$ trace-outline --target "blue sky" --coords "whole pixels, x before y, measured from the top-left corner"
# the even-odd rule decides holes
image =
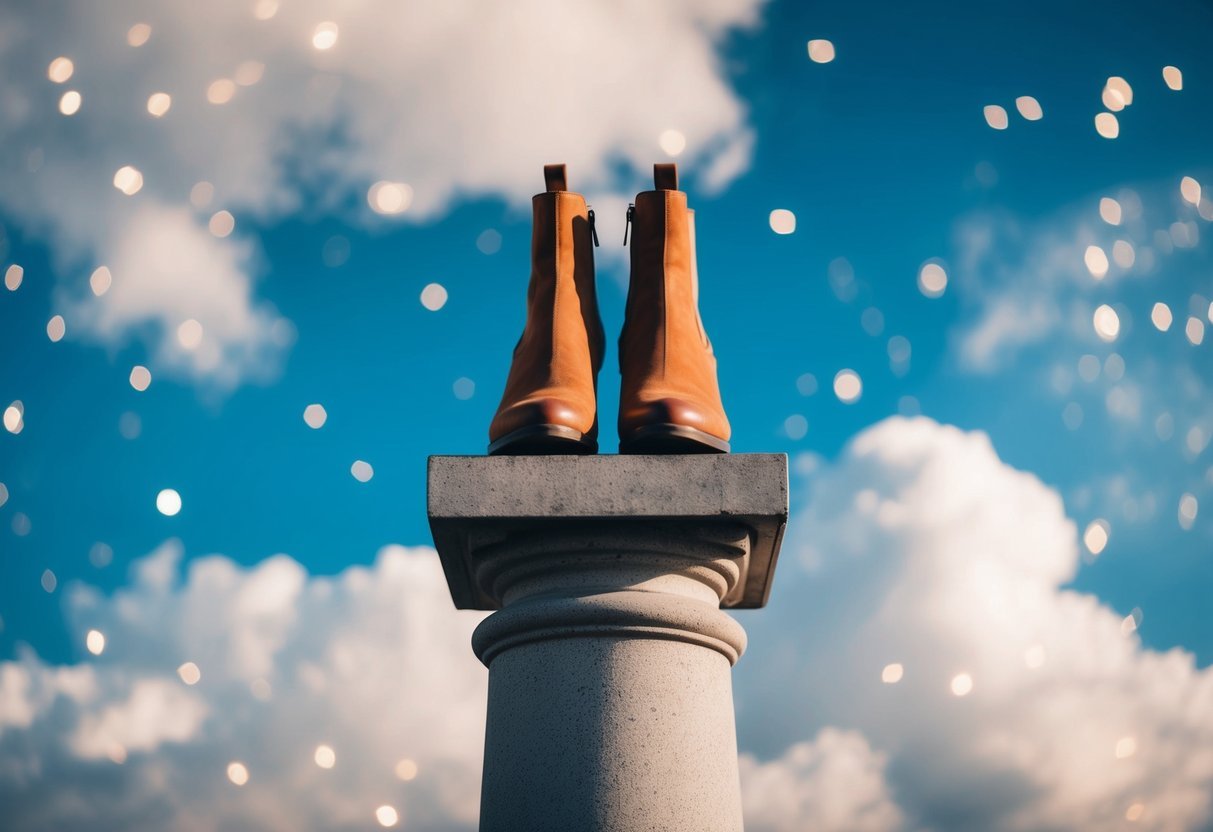
[[[59,27],[51,10],[0,15],[1,106],[23,115],[2,129],[9,185],[0,186],[0,268],[22,267],[20,288],[0,291],[0,407],[22,403],[23,430],[0,433],[0,620],[0,660],[31,650],[52,666],[90,659],[64,597],[75,581],[109,593],[131,584],[130,565],[175,538],[189,561],[216,552],[245,567],[284,552],[317,577],[372,563],[387,544],[428,545],[423,479],[427,454],[482,454],[524,311],[531,192],[541,189],[541,163],[561,160],[599,213],[599,290],[609,349],[599,388],[604,452],[614,452],[618,381],[614,350],[626,288],[622,210],[654,161],[677,160],[697,215],[702,314],[714,344],[736,452],[785,452],[795,457],[794,502],[810,494],[812,473],[835,464],[860,431],[900,412],[988,434],[998,458],[1060,494],[1078,540],[1098,520],[1110,531],[1105,549],[1084,555],[1069,585],[1126,617],[1136,610],[1144,649],[1190,651],[1198,669],[1213,663],[1208,587],[1213,583],[1213,319],[1212,196],[1183,197],[1184,176],[1213,189],[1213,65],[1207,53],[1213,13],[1205,4],[714,4],[702,11],[668,8],[652,35],[635,9],[613,28],[574,18],[564,46],[568,83],[535,75],[551,68],[508,65],[507,26],[452,18],[435,30],[419,11],[409,25],[436,38],[465,27],[475,50],[464,68],[376,35],[366,8],[312,2],[258,22],[241,3],[200,24],[197,12],[132,2]],[[263,61],[264,81],[234,85],[231,104],[206,79],[242,70],[204,65],[220,41],[222,54]],[[1111,76],[1132,86],[1115,139],[1101,137],[1094,122]],[[395,217],[369,210],[366,192],[378,179],[408,184],[413,205]],[[174,338],[187,317],[220,334],[220,356],[209,364]],[[120,162],[141,168],[143,188],[128,197],[109,183]],[[860,400],[843,404],[831,387],[844,368],[862,377]],[[174,109],[154,120],[141,102],[158,85],[172,88]],[[917,280],[929,260],[948,275],[942,296],[926,297]],[[342,36],[330,50],[312,47],[313,25],[337,19]],[[102,263],[113,268],[114,291],[93,299],[87,279]],[[1100,338],[1092,317],[1106,303],[1120,324],[1113,339]],[[56,85],[45,69],[59,54],[74,58],[74,76]],[[808,59],[809,39],[830,39],[837,54],[828,64]],[[155,496],[168,487],[181,493],[180,514],[159,514]],[[55,111],[64,90],[80,88],[84,105],[71,117]],[[1083,261],[1090,245],[1114,260],[1098,279]],[[1017,96],[1034,96],[1044,117],[1028,121],[1015,109]],[[211,215],[222,208],[235,216],[235,231],[218,238]],[[127,381],[135,364],[151,368],[152,385],[140,393]],[[772,210],[794,212],[795,233],[773,233]],[[328,420],[315,431],[302,418],[308,404],[323,404]],[[419,298],[435,282],[449,298],[433,312]],[[1174,322],[1163,332],[1150,319],[1155,303],[1166,303]],[[671,158],[659,138],[677,129],[687,146]],[[909,341],[909,362],[890,363],[892,337]],[[147,45],[129,46],[129,26],[151,23]],[[98,568],[88,555],[98,542],[112,548],[112,562]],[[1104,197],[1122,207],[1119,226],[1100,218]],[[1006,130],[986,123],[988,104],[1009,112]],[[61,313],[67,336],[52,343],[46,322]],[[355,459],[374,466],[369,483],[350,476]],[[214,182],[214,197],[189,199],[197,181]],[[1182,90],[1164,82],[1165,65],[1182,70]],[[1127,268],[1112,256],[1119,239],[1133,252]]]

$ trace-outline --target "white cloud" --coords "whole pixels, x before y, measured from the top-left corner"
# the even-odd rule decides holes
[[[72,632],[98,628],[108,637],[106,653],[85,664],[52,668],[31,654],[0,664],[0,803],[6,806],[6,829],[58,829],[86,823],[94,829],[167,828],[323,829],[372,827],[377,806],[394,805],[409,827],[470,830],[476,822],[487,676],[470,651],[470,633],[481,616],[454,611],[433,550],[386,547],[371,568],[352,567],[334,578],[309,577],[296,562],[282,555],[245,569],[218,555],[191,561],[184,582],[176,579],[180,546],[170,542],[136,567],[133,585],[109,597],[77,585],[66,600]],[[227,766],[235,760],[248,767],[249,783],[238,789],[227,779]],[[188,687],[175,672],[184,661],[196,662],[202,678]],[[330,745],[338,761],[330,771],[314,764],[315,748]],[[417,765],[416,779],[402,783],[393,771],[406,757]]]
[[[873,752],[861,734],[826,728],[814,740],[795,743],[778,759],[760,764],[752,754],[742,754],[740,761],[743,802],[746,827],[751,832],[892,832],[902,827],[903,818],[890,796],[884,775],[887,756]]]
[[[738,696],[742,741],[772,757],[784,753],[790,725],[809,731],[828,724],[860,732],[888,762],[885,777],[910,828],[1012,830],[1117,828],[1135,802],[1144,805],[1141,829],[1176,830],[1204,828],[1213,818],[1213,671],[1195,669],[1193,655],[1178,649],[1162,653],[1144,649],[1136,635],[1123,633],[1120,615],[1090,596],[1063,589],[1078,567],[1077,531],[1054,490],[1001,462],[983,433],[967,433],[923,419],[890,419],[857,436],[837,464],[818,468],[802,493],[770,609],[748,621],[751,649],[738,668]],[[894,685],[881,682],[882,667],[895,661],[904,665],[904,677]],[[969,674],[973,690],[962,698],[952,694],[952,678]],[[1124,738],[1132,738],[1133,755],[1116,757]]]
[[[1147,185],[1138,192],[1124,187],[1115,192],[1120,221],[1115,227],[1100,219],[1100,195],[1093,195],[1029,222],[1005,212],[979,211],[960,218],[954,230],[953,258],[960,296],[966,310],[952,334],[960,364],[971,372],[988,373],[1004,369],[1030,348],[1047,344],[1055,351],[1059,342],[1090,348],[1099,345],[1090,322],[1094,310],[1099,304],[1122,302],[1137,307],[1140,287],[1126,284],[1126,278],[1165,278],[1168,285],[1188,285],[1198,291],[1199,276],[1185,250],[1201,245],[1196,209],[1182,203],[1172,186]],[[1099,250],[1099,278],[1087,264],[1091,249]],[[1108,252],[1121,252],[1109,265]],[[1148,305],[1141,315],[1143,325],[1148,319]],[[1177,237],[1172,220],[1183,230]]]
[[[231,387],[243,378],[262,377],[276,369],[278,355],[293,339],[293,327],[267,306],[254,301],[249,275],[254,259],[247,240],[217,241],[185,207],[149,202],[139,206],[115,231],[115,236],[101,241],[98,255],[118,277],[102,298],[82,286],[64,300],[67,315],[90,337],[116,344],[151,325],[149,337],[156,366],[191,377],[207,378],[222,387]],[[178,329],[189,320],[200,324],[201,338],[195,343],[181,340]]]
[[[103,4],[75,0],[62,5],[12,4],[0,11],[0,140],[9,150],[0,161],[0,212],[51,243],[80,321],[69,320],[69,329],[110,342],[146,332],[161,365],[184,376],[224,385],[271,372],[282,345],[277,314],[253,300],[253,278],[260,270],[247,237],[246,222],[337,213],[367,225],[392,222],[371,212],[364,194],[379,179],[406,183],[413,195],[404,220],[436,218],[459,198],[499,197],[519,207],[538,189],[541,164],[567,161],[573,186],[617,206],[647,180],[648,165],[664,157],[658,137],[675,128],[688,142],[678,161],[707,188],[721,188],[748,167],[753,139],[743,106],[726,80],[717,50],[728,32],[756,24],[761,0],[604,3],[537,2],[486,7],[438,3],[409,8],[387,0],[356,0],[336,7],[315,1],[282,3],[270,19],[256,20],[253,3],[199,4],[127,0]],[[185,317],[197,320],[216,342],[191,353],[175,341],[175,330]],[[87,297],[86,276],[101,263],[113,271],[113,289],[99,298]],[[221,208],[236,216],[236,232],[220,239],[206,232],[207,219]],[[143,188],[129,196],[113,187],[114,172],[129,165],[141,173]],[[47,66],[60,54],[73,60],[74,72],[64,85],[47,79]],[[323,52],[313,47],[315,27],[326,20],[337,24],[338,40]],[[201,180],[213,184],[213,199],[190,210],[189,190]],[[58,99],[69,88],[82,93],[80,112],[65,118]],[[172,107],[156,119],[146,109],[153,92],[171,95]],[[150,24],[150,38],[138,48],[128,45],[127,32],[134,23]],[[605,227],[622,233],[623,216],[600,215]]]

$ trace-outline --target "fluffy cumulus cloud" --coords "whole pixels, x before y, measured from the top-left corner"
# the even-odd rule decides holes
[[[160,363],[171,371],[224,384],[271,371],[290,331],[271,306],[256,299],[252,281],[263,267],[246,233],[249,223],[334,212],[365,224],[385,221],[372,207],[404,219],[432,219],[463,197],[496,197],[521,205],[535,191],[540,164],[557,159],[570,163],[574,185],[620,206],[648,164],[674,149],[703,187],[722,187],[748,165],[752,138],[742,106],[724,76],[719,49],[730,32],[756,24],[761,0],[606,3],[529,2],[504,6],[446,3],[407,6],[385,0],[354,0],[339,4],[258,0],[200,4],[130,0],[101,4],[76,0],[51,0],[0,9],[0,141],[8,149],[0,163],[0,213],[50,244],[65,282],[60,306],[73,317],[68,330],[110,343],[131,337],[148,338]],[[87,277],[100,264],[111,268],[113,289],[98,298],[88,292]],[[383,193],[371,189],[379,181],[394,183]]]
[[[1076,531],[1055,491],[1001,462],[985,436],[921,419],[890,419],[858,435],[835,464],[821,465],[801,485],[771,607],[744,617],[752,645],[735,672],[744,803],[748,827],[760,832],[950,830],[1203,830],[1213,821],[1213,670],[1196,668],[1188,652],[1146,650],[1122,615],[1065,586],[1079,566]],[[30,652],[0,664],[0,800],[9,829],[368,829],[379,805],[395,806],[406,828],[463,830],[475,828],[487,678],[468,646],[478,615],[453,611],[434,551],[388,546],[370,568],[351,568],[333,578],[313,577],[284,555],[245,569],[220,555],[191,560],[182,575],[180,546],[171,542],[137,564],[128,587],[108,596],[77,585],[66,594],[70,630],[82,643],[91,628],[107,637],[102,655],[64,666],[48,665]]]
[[[861,765],[865,792],[880,795],[876,774],[883,759],[888,788],[908,828],[969,830],[1205,829],[1213,820],[1213,671],[1196,669],[1192,655],[1178,648],[1164,653],[1144,649],[1131,627],[1094,597],[1063,589],[1078,567],[1077,533],[1055,491],[1000,461],[987,437],[922,419],[885,421],[855,438],[837,464],[821,467],[806,485],[785,552],[773,605],[750,623],[751,649],[739,668],[741,734],[778,775],[795,783],[796,759],[813,755],[787,746],[797,725],[807,733],[827,725],[861,733],[878,757]],[[855,742],[847,753],[865,759]]]
[[[751,832],[892,832],[902,827],[903,819],[889,792],[885,777],[886,755],[874,752],[860,733],[826,728],[814,740],[794,743],[780,758],[763,763],[750,754],[742,754],[740,764],[746,827]]]
[[[138,564],[132,585],[110,597],[76,586],[66,602],[73,633],[97,629],[107,637],[103,653],[85,664],[49,666],[30,653],[0,665],[0,804],[5,805],[5,827],[16,830],[169,828],[180,829],[364,829],[374,826],[376,808],[394,806],[407,828],[471,829],[476,823],[487,675],[470,652],[469,639],[479,616],[453,611],[437,559],[431,549],[384,548],[371,568],[351,568],[335,578],[309,577],[295,561],[280,555],[247,570],[218,555],[191,561],[183,581],[179,577],[180,546],[171,542]],[[229,779],[229,765],[241,763],[249,779],[241,786]]]

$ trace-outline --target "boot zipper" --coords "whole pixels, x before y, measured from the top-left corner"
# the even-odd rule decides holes
[[[625,233],[623,243],[626,247],[628,239],[628,233],[633,220],[635,208],[634,204],[630,204],[626,214]]]
[[[595,247],[599,247],[599,239],[596,231],[595,218],[595,213],[593,209],[589,207],[588,212],[588,222],[592,237],[593,243]]]

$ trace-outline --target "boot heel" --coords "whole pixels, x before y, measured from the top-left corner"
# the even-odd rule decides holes
[[[623,454],[689,454],[730,453],[729,443],[707,433],[685,426],[673,424],[655,424],[638,428],[620,441],[619,452]]]
[[[488,455],[576,455],[593,454],[597,452],[597,441],[574,429],[561,425],[542,424],[522,427],[489,444]]]

